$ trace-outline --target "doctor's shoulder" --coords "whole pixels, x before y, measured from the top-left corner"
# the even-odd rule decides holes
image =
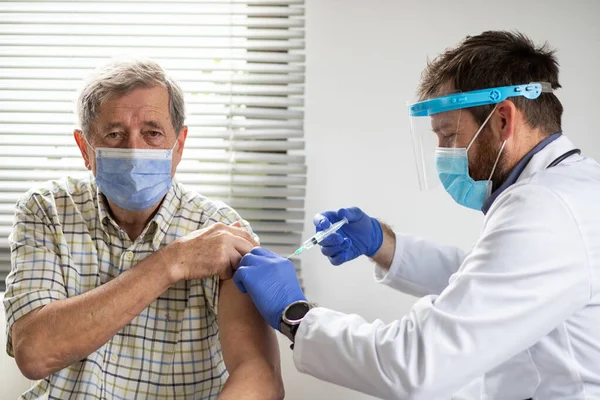
[[[600,204],[600,165],[591,159],[583,160],[575,164],[560,166],[540,171],[525,179],[519,181],[508,188],[497,197],[486,216],[486,221],[502,208],[509,207],[514,211],[522,210],[526,212],[528,208],[534,207],[538,208],[546,208],[550,211],[562,210],[570,213],[577,217],[582,217],[585,213],[588,218],[594,216],[600,220],[600,206],[590,207],[591,203]]]

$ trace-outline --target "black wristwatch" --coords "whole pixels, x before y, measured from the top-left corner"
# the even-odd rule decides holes
[[[303,318],[315,305],[303,300],[296,301],[287,306],[282,313],[280,324],[280,332],[290,339],[292,342],[291,348],[293,349],[293,344],[295,341],[295,335]]]

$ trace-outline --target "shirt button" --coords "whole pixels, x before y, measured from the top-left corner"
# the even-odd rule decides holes
[[[132,251],[127,251],[125,254],[125,258],[129,261],[131,261],[133,259],[134,255]]]
[[[118,355],[116,354],[112,354],[111,357],[110,357],[113,362],[117,362],[118,360]]]

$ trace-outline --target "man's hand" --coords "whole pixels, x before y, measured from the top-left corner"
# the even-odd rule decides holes
[[[164,248],[164,255],[172,266],[173,280],[177,281],[183,279],[200,279],[217,274],[222,280],[230,279],[233,274],[233,270],[239,263],[243,256],[258,244],[247,231],[239,227],[238,222],[230,226],[221,223],[217,223],[207,228],[195,231],[178,239]]]
[[[292,262],[276,254],[257,246],[248,254],[243,257],[234,276],[234,282],[242,293],[248,293],[261,315],[274,329],[279,330],[282,313],[289,304],[299,300],[306,300],[299,284],[294,266]]]
[[[322,241],[320,244],[322,253],[329,258],[330,262],[334,265],[339,265],[363,255],[373,257],[381,247],[383,242],[383,233],[381,225],[375,218],[370,217],[357,207],[343,208],[338,211],[327,211],[314,216],[313,221],[317,231],[321,231],[327,229],[330,225],[339,221],[345,217],[349,221],[342,228]]]

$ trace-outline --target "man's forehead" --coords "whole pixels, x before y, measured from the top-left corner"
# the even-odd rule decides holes
[[[150,113],[156,113],[160,114],[169,113],[169,97],[167,89],[162,87],[153,87],[149,88],[137,88],[121,96],[114,96],[106,100],[100,107],[100,113],[108,114],[125,113],[135,113],[139,114]]]
[[[99,111],[97,123],[104,128],[116,127],[118,125],[126,126],[132,124],[140,125],[143,124],[151,126],[164,128],[170,121],[170,113],[167,90],[163,88],[165,92],[163,96],[155,91],[150,91],[146,90],[140,91],[135,90],[123,96],[112,98],[103,103]]]
[[[448,127],[455,127],[459,124],[461,115],[461,110],[455,110],[446,112],[434,114],[430,117],[431,119],[431,123],[432,127],[442,129]]]
[[[106,103],[101,107],[99,115],[100,117],[111,118],[122,116],[134,117],[143,120],[153,120],[162,117],[168,117],[169,110],[168,107],[162,107],[159,105],[145,104],[127,105],[116,103]]]

